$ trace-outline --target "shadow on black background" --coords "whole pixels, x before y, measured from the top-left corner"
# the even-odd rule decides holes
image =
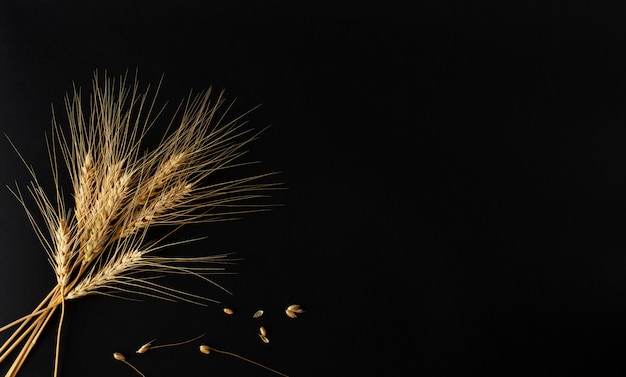
[[[205,308],[147,300],[143,304],[94,296],[69,304],[61,358],[63,376],[133,375],[131,370],[112,359],[111,352],[121,351],[147,375],[272,374],[227,356],[198,354],[196,344],[137,356],[132,351],[148,340],[177,341],[205,333],[205,343],[241,354],[292,376],[377,374],[445,376],[474,375],[569,375],[575,372],[622,371],[623,327],[626,257],[623,238],[626,159],[624,152],[625,27],[621,19],[624,9],[560,4],[439,2],[435,5],[394,2],[382,4],[315,2],[234,2],[186,2],[82,4],[78,2],[3,4],[0,8],[0,125],[30,163],[47,176],[44,132],[49,132],[51,102],[61,114],[63,95],[74,83],[88,89],[94,68],[116,75],[138,68],[141,83],[155,82],[165,74],[161,97],[176,103],[193,89],[222,88],[243,110],[263,103],[250,117],[252,127],[271,126],[251,148],[250,156],[268,170],[278,170],[287,190],[276,193],[275,200],[285,206],[235,222],[193,227],[181,235],[209,237],[181,252],[234,252],[243,259],[234,269],[239,273],[218,279],[235,293],[231,296],[195,281],[171,281],[177,286],[214,296],[223,303]],[[5,323],[28,312],[51,287],[54,277],[20,207],[8,192],[0,197],[4,215],[0,217],[0,321]],[[54,331],[47,332],[23,370],[25,376],[52,374]],[[7,142],[0,158],[0,179],[25,185],[29,177]],[[261,306],[266,312],[263,322],[272,336],[268,346],[259,341],[251,314]],[[307,311],[294,321],[284,316],[281,309],[296,302]],[[223,305],[235,307],[240,314],[228,318],[221,312]]]

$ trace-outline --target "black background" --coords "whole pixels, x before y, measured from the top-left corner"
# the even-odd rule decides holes
[[[622,236],[626,220],[626,110],[626,6],[599,3],[506,1],[366,2],[209,1],[205,2],[24,2],[0,5],[0,126],[44,179],[48,175],[44,133],[50,131],[50,103],[62,114],[63,96],[74,83],[88,90],[94,69],[117,75],[137,69],[141,83],[154,83],[165,75],[160,97],[177,103],[192,89],[223,88],[243,110],[262,103],[249,119],[254,128],[272,124],[249,153],[267,170],[278,170],[287,189],[273,198],[284,206],[234,222],[191,227],[184,235],[209,237],[185,249],[210,253],[235,251],[243,260],[233,268],[238,274],[218,279],[235,293],[231,296],[196,281],[171,280],[171,284],[215,297],[223,302],[207,308],[152,300],[139,303],[100,297],[87,297],[68,305],[61,358],[61,376],[131,376],[134,372],[111,357],[112,351],[122,352],[147,375],[273,375],[259,368],[224,355],[201,355],[194,344],[134,356],[133,351],[146,341],[174,342],[205,333],[204,343],[246,356],[292,376],[360,375],[370,371],[379,375],[480,376],[566,375],[623,371],[626,276],[626,246]],[[54,276],[19,204],[8,192],[0,196],[0,322],[5,323],[28,312],[54,284]],[[54,350],[53,325],[22,370],[25,376],[51,375]],[[3,183],[27,185],[28,174],[7,141],[0,151],[0,177]],[[284,316],[283,308],[296,302],[307,311],[294,321]],[[270,345],[261,343],[255,333],[259,323],[267,326]],[[267,312],[260,322],[249,318],[258,307]],[[223,305],[235,307],[235,316],[224,316]]]

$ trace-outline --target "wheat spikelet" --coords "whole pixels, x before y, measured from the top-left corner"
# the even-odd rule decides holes
[[[219,181],[212,180],[216,173],[249,164],[240,160],[246,153],[245,148],[260,134],[244,127],[243,115],[226,119],[232,104],[227,105],[222,92],[214,96],[210,89],[182,102],[160,144],[152,150],[143,145],[146,134],[164,110],[156,108],[156,93],[149,96],[150,88],[141,94],[137,81],[128,86],[126,76],[101,81],[95,73],[89,111],[84,109],[81,91],[76,89],[64,99],[68,118],[66,131],[53,117],[53,137],[49,148],[56,192],[51,199],[38,181],[34,169],[26,164],[32,178],[28,189],[43,219],[43,227],[29,208],[18,186],[11,190],[22,205],[53,267],[57,284],[32,313],[1,328],[0,332],[19,325],[13,334],[0,348],[0,364],[21,344],[22,348],[5,376],[15,376],[57,308],[62,308],[57,334],[57,357],[66,300],[73,300],[92,294],[128,297],[137,294],[173,301],[184,301],[201,304],[214,300],[170,287],[155,280],[165,274],[182,274],[198,278],[225,290],[208,276],[224,272],[224,265],[233,261],[227,254],[195,257],[168,257],[157,254],[163,249],[175,246],[182,242],[165,242],[170,232],[163,239],[146,241],[149,228],[167,225],[177,227],[195,223],[233,219],[245,213],[268,210],[270,206],[257,202],[281,185],[266,180],[275,173],[266,173]],[[73,190],[74,208],[66,208],[60,183],[57,150],[65,164]],[[55,361],[55,377],[59,364]]]
[[[169,181],[171,180],[173,176],[179,169],[183,168],[183,164],[185,157],[184,151],[168,157],[164,162],[160,163],[155,173],[146,182],[142,182],[137,191],[137,193],[133,199],[133,204],[137,206],[142,206],[152,197],[158,194],[160,189]]]
[[[180,205],[191,192],[193,186],[185,182],[180,182],[166,191],[162,191],[158,196],[149,202],[147,202],[141,207],[135,210],[131,216],[129,221],[119,227],[117,238],[125,238],[151,225],[162,221],[161,216]]]
[[[92,259],[100,254],[108,245],[110,241],[109,236],[112,232],[113,221],[117,218],[118,212],[129,188],[130,179],[130,175],[126,173],[122,173],[121,163],[117,163],[107,174],[101,191],[95,202],[94,206],[87,216],[88,222],[83,230],[85,238],[84,246],[81,248],[83,265],[90,263]]]
[[[158,298],[169,301],[184,301],[202,305],[206,302],[215,302],[215,300],[174,289],[158,283],[146,276],[146,272],[150,271],[154,274],[185,274],[202,279],[228,292],[228,291],[210,279],[207,275],[224,271],[223,264],[229,264],[234,261],[226,254],[220,254],[198,257],[164,257],[152,255],[159,250],[180,244],[199,240],[197,239],[187,240],[174,243],[162,244],[163,239],[148,243],[149,246],[141,246],[147,243],[144,241],[145,231],[127,238],[118,240],[105,259],[101,259],[99,264],[93,265],[85,275],[68,292],[64,298],[68,300],[74,300],[87,295],[96,294],[119,297],[127,294],[140,295]]]
[[[140,265],[142,256],[141,252],[135,250],[125,252],[109,260],[101,267],[95,270],[86,276],[68,292],[65,298],[69,300],[76,299],[96,292],[101,289],[109,287],[121,277],[125,273],[130,273]]]
[[[85,220],[85,215],[91,211],[91,205],[89,198],[94,195],[93,191],[95,182],[94,175],[94,165],[93,158],[90,152],[87,152],[80,168],[80,174],[76,180],[74,189],[75,193],[75,216],[77,223],[81,225]]]
[[[71,249],[71,237],[70,230],[64,219],[60,219],[58,227],[55,233],[55,243],[56,251],[54,254],[55,258],[54,263],[54,268],[57,279],[57,283],[62,287],[66,286],[70,277]]]

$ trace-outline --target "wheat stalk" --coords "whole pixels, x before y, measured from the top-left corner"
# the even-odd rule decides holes
[[[244,127],[243,116],[227,119],[232,104],[227,104],[222,93],[214,94],[210,89],[182,102],[160,144],[153,150],[143,149],[145,136],[164,109],[155,106],[160,83],[152,95],[149,87],[141,94],[136,78],[130,86],[126,77],[101,79],[95,72],[89,110],[84,108],[81,92],[76,88],[65,100],[68,122],[65,130],[54,116],[52,135],[48,145],[56,192],[53,197],[48,196],[37,179],[34,169],[26,164],[32,180],[28,188],[44,223],[30,210],[19,187],[9,188],[25,209],[27,216],[49,259],[56,277],[56,285],[31,313],[1,328],[0,332],[17,327],[0,348],[0,364],[19,349],[5,376],[11,377],[16,375],[56,311],[60,308],[54,375],[58,374],[59,345],[66,301],[94,294],[128,297],[132,294],[204,304],[213,300],[169,287],[156,279],[164,274],[184,274],[197,277],[224,289],[211,280],[207,275],[223,272],[225,264],[232,263],[230,256],[225,254],[196,257],[172,257],[159,255],[159,250],[175,246],[181,242],[165,242],[170,233],[158,240],[147,242],[148,229],[166,224],[175,228],[195,223],[233,219],[244,213],[267,210],[269,206],[256,201],[267,196],[269,191],[280,188],[279,184],[265,182],[273,173],[248,176],[222,181],[211,180],[217,172],[245,165],[240,161],[246,146],[260,134]],[[67,169],[73,191],[73,206],[66,206],[60,182],[60,161]]]

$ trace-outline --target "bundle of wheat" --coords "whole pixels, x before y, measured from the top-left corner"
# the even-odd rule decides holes
[[[95,73],[89,110],[83,107],[80,89],[65,97],[69,125],[65,131],[55,119],[49,147],[56,192],[52,197],[47,195],[38,180],[32,167],[27,166],[33,179],[28,188],[43,219],[43,224],[28,208],[22,192],[16,186],[12,191],[24,207],[37,236],[47,253],[58,283],[31,313],[1,328],[0,332],[18,326],[0,348],[0,364],[21,347],[6,375],[15,376],[56,311],[60,309],[54,375],[58,373],[59,343],[66,301],[92,294],[114,295],[136,293],[168,300],[183,300],[200,304],[211,299],[156,283],[149,273],[189,274],[212,282],[207,275],[224,269],[221,265],[230,261],[227,255],[212,255],[189,258],[154,255],[156,251],[176,243],[166,243],[167,236],[148,242],[146,234],[149,228],[161,225],[177,227],[195,223],[231,219],[243,213],[267,210],[268,206],[256,200],[267,196],[269,191],[279,188],[280,184],[266,181],[275,173],[262,174],[215,182],[211,180],[217,172],[245,164],[239,160],[246,152],[245,147],[260,134],[244,127],[243,115],[228,119],[232,103],[227,104],[222,93],[215,95],[210,90],[190,97],[182,102],[159,145],[154,149],[142,152],[145,136],[163,110],[155,105],[160,83],[151,95],[149,86],[141,93],[136,79],[129,86],[125,75],[116,80],[106,77],[102,79]],[[73,190],[74,205],[70,208],[65,203],[60,185],[59,160],[67,167]]]

